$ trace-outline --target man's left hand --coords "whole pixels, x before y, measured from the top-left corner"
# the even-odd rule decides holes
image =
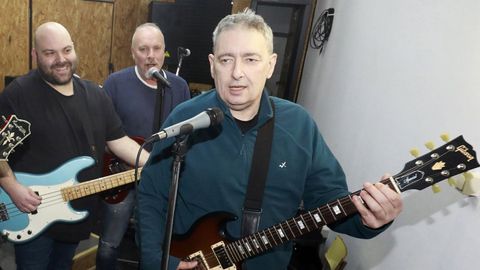
[[[353,196],[353,202],[357,209],[361,217],[363,224],[373,229],[379,228],[392,221],[399,215],[403,208],[403,203],[400,194],[399,194],[387,186],[381,183],[372,184],[368,182],[364,184],[364,189],[360,192],[359,196]]]

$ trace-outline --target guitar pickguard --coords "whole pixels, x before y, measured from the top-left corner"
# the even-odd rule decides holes
[[[69,202],[65,201],[60,197],[48,199],[49,194],[58,194],[61,189],[72,185],[76,182],[72,179],[58,185],[48,186],[31,186],[30,188],[42,197],[42,203],[35,213],[23,213],[16,210],[17,213],[12,213],[16,218],[11,218],[3,223],[1,227],[10,228],[2,230],[2,234],[6,236],[10,241],[19,242],[24,242],[30,240],[43,231],[51,224],[55,222],[75,222],[83,219],[88,215],[88,211],[76,211],[71,207]]]

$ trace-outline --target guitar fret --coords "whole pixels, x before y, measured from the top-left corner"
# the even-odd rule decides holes
[[[294,219],[296,222],[297,226],[300,230],[300,231],[304,229],[305,229],[305,224],[303,220],[296,221],[295,219]]]
[[[337,205],[345,216],[347,216],[347,214],[344,208],[343,207],[342,203],[338,200],[340,199],[337,199],[338,205]],[[350,195],[347,196],[350,197]],[[348,204],[348,203],[349,202],[345,203]]]
[[[247,239],[243,239],[242,241],[243,245],[246,249],[246,253],[252,253],[253,251]]]
[[[64,188],[60,191],[62,195],[63,200],[66,201],[72,200],[87,196],[104,191],[111,189],[134,182],[134,170],[124,172],[108,176],[85,182],[79,183],[73,186]],[[139,168],[138,170],[139,174],[143,168]]]
[[[338,220],[337,219],[336,217],[339,211],[338,206],[334,205],[333,204],[333,209],[332,207],[329,202],[328,204],[326,204],[327,207],[330,212],[331,215],[334,220]]]
[[[273,232],[272,234],[270,227],[267,231],[270,233],[271,237],[269,239],[273,240],[275,246],[276,244],[277,246],[277,243],[275,239]],[[273,227],[272,227],[273,229],[275,228]]]
[[[260,252],[260,248],[257,241],[256,240],[254,236],[255,235],[252,235],[246,238],[246,239],[249,244],[251,248],[252,252],[254,255],[259,253]]]
[[[280,226],[277,230],[276,228],[275,230],[277,234],[280,238],[281,239],[287,236],[286,235],[284,232],[283,228],[281,227],[283,225],[278,225]]]
[[[270,245],[271,248],[271,245],[269,239],[266,235],[267,234],[264,234],[260,236],[262,241],[262,242],[267,249],[267,245]]]
[[[349,200],[349,201],[342,206],[345,208],[346,215],[349,214],[357,212],[356,208],[353,203],[352,200],[352,199],[351,195],[348,196]],[[363,199],[362,202],[364,205]]]
[[[263,251],[261,246],[260,245],[260,244],[256,237],[257,234],[253,234],[251,237],[251,242],[252,242],[254,247],[256,247],[254,248],[260,251],[260,252]]]
[[[245,251],[241,242],[242,241],[237,241],[236,243],[237,251],[239,251],[239,255],[241,259],[243,259],[247,258],[245,252]]]
[[[305,215],[301,215],[300,218],[301,218],[301,222],[303,222],[303,224],[307,230],[307,231],[311,231],[312,230],[308,225],[308,223],[304,218]],[[302,226],[299,227],[303,230]]]
[[[318,210],[312,217],[315,222],[315,224],[320,223],[322,223],[323,219],[323,217],[319,209],[317,208]]]
[[[229,253],[233,259],[233,261],[237,262],[241,260],[240,259],[236,251],[236,248],[232,245],[230,244],[225,247],[228,249]]]
[[[286,241],[284,238],[287,238],[288,241],[289,237],[287,236],[288,232],[288,231],[283,229],[282,225],[283,223],[282,224],[278,224],[278,229],[277,226],[274,226],[274,230],[276,233],[277,238],[280,244]],[[278,246],[278,243],[277,244]]]
[[[291,227],[289,223],[289,220],[288,220],[282,224],[286,224],[291,234],[289,238],[287,235],[287,240],[294,238],[295,238],[295,234]],[[288,231],[286,231],[285,232],[288,236]],[[280,226],[282,226],[281,224]]]
[[[292,218],[292,221],[295,226],[294,227],[298,232],[294,234],[294,236],[295,238],[301,235],[302,235],[302,231],[305,227],[305,225],[302,220],[297,220],[297,217],[293,217],[295,218]]]

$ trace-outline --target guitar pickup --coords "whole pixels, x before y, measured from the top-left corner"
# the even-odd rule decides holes
[[[33,211],[29,213],[32,214],[34,215],[38,213],[38,211],[36,210]],[[38,192],[34,192],[38,195],[39,197],[39,193]]]
[[[5,221],[9,220],[9,217],[8,212],[4,203],[0,203],[0,219],[1,221]]]
[[[234,264],[228,256],[227,252],[226,252],[224,243],[222,242],[220,242],[212,246],[212,250],[214,251],[216,257],[222,268],[223,269],[236,269],[235,265]]]

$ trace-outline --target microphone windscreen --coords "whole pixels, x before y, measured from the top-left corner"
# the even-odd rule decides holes
[[[147,79],[151,79],[154,78],[154,74],[153,76],[154,73],[159,71],[156,67],[152,67],[146,72],[145,76]]]
[[[221,109],[217,107],[215,107],[207,109],[207,113],[209,114],[211,122],[210,125],[213,126],[218,124],[222,122],[224,118],[224,114],[222,110]]]

